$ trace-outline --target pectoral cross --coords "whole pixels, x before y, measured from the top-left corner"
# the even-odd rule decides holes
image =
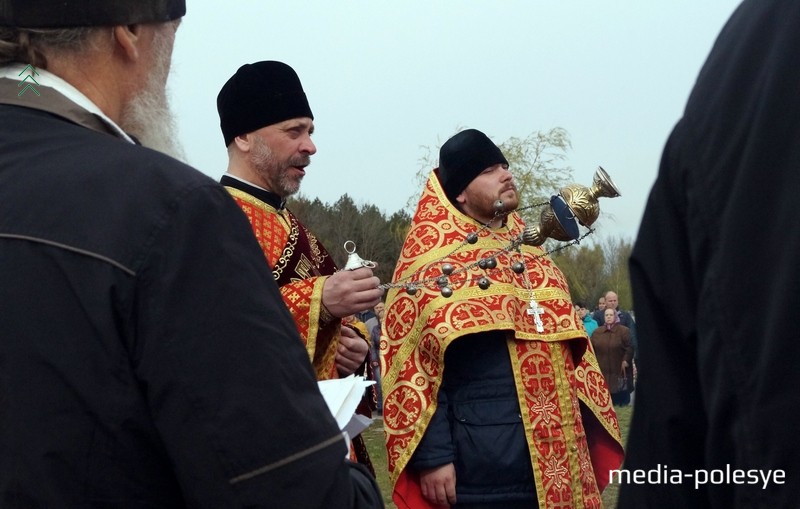
[[[535,322],[537,332],[544,332],[543,323],[540,316],[544,313],[544,309],[539,307],[535,299],[530,300],[530,307],[526,311],[527,314],[533,316],[534,324]]]

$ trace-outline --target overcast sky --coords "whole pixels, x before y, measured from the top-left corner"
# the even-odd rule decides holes
[[[567,157],[577,183],[588,185],[598,164],[606,169],[622,192],[622,198],[602,199],[598,235],[635,237],[667,136],[678,119],[701,66],[722,26],[740,1],[736,0],[600,0],[580,2],[575,0],[406,0],[402,2],[329,0],[280,2],[245,0],[227,3],[190,1],[177,38],[170,89],[188,162],[218,180],[228,164],[214,103],[219,89],[241,64],[263,60],[281,60],[297,70],[315,116],[317,152],[302,185],[303,194],[331,203],[347,192],[357,203],[374,203],[389,214],[405,207],[409,197],[418,195],[413,179],[427,146],[438,147],[460,127],[480,129],[497,142],[560,126],[569,132],[573,145]]]

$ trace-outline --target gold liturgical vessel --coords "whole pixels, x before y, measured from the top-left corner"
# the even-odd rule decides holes
[[[612,198],[621,196],[620,192],[607,173],[602,167],[598,167],[594,175],[592,187],[588,188],[578,184],[570,184],[560,189],[559,194],[551,197],[549,206],[542,211],[538,225],[526,227],[523,233],[522,242],[527,245],[538,246],[543,244],[547,238],[563,241],[576,240],[579,236],[578,223],[588,228],[597,220],[600,210],[598,201],[600,197],[607,197]]]

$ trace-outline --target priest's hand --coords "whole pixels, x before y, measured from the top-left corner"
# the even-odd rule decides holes
[[[378,287],[380,280],[374,276],[372,270],[368,268],[361,268],[354,270],[348,270],[340,271],[328,277],[323,286],[322,303],[334,317],[343,317],[372,308],[380,301],[384,291]]]
[[[335,362],[339,375],[343,377],[348,376],[356,371],[363,363],[369,351],[369,346],[364,338],[360,336],[351,328],[342,324],[340,338],[335,357]]]
[[[455,469],[453,463],[449,463],[444,465],[430,469],[419,471],[422,496],[432,504],[445,506],[456,504],[456,495],[455,486],[456,482]]]

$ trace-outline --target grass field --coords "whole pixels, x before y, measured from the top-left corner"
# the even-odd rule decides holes
[[[386,452],[383,435],[382,420],[376,418],[373,424],[362,433],[367,446],[375,469],[378,483],[383,494],[387,509],[397,509],[391,501],[391,492],[386,465]],[[622,434],[623,443],[626,443],[632,411],[632,406],[616,408]],[[602,496],[606,509],[614,509],[617,501],[619,486],[612,484],[607,487]]]

